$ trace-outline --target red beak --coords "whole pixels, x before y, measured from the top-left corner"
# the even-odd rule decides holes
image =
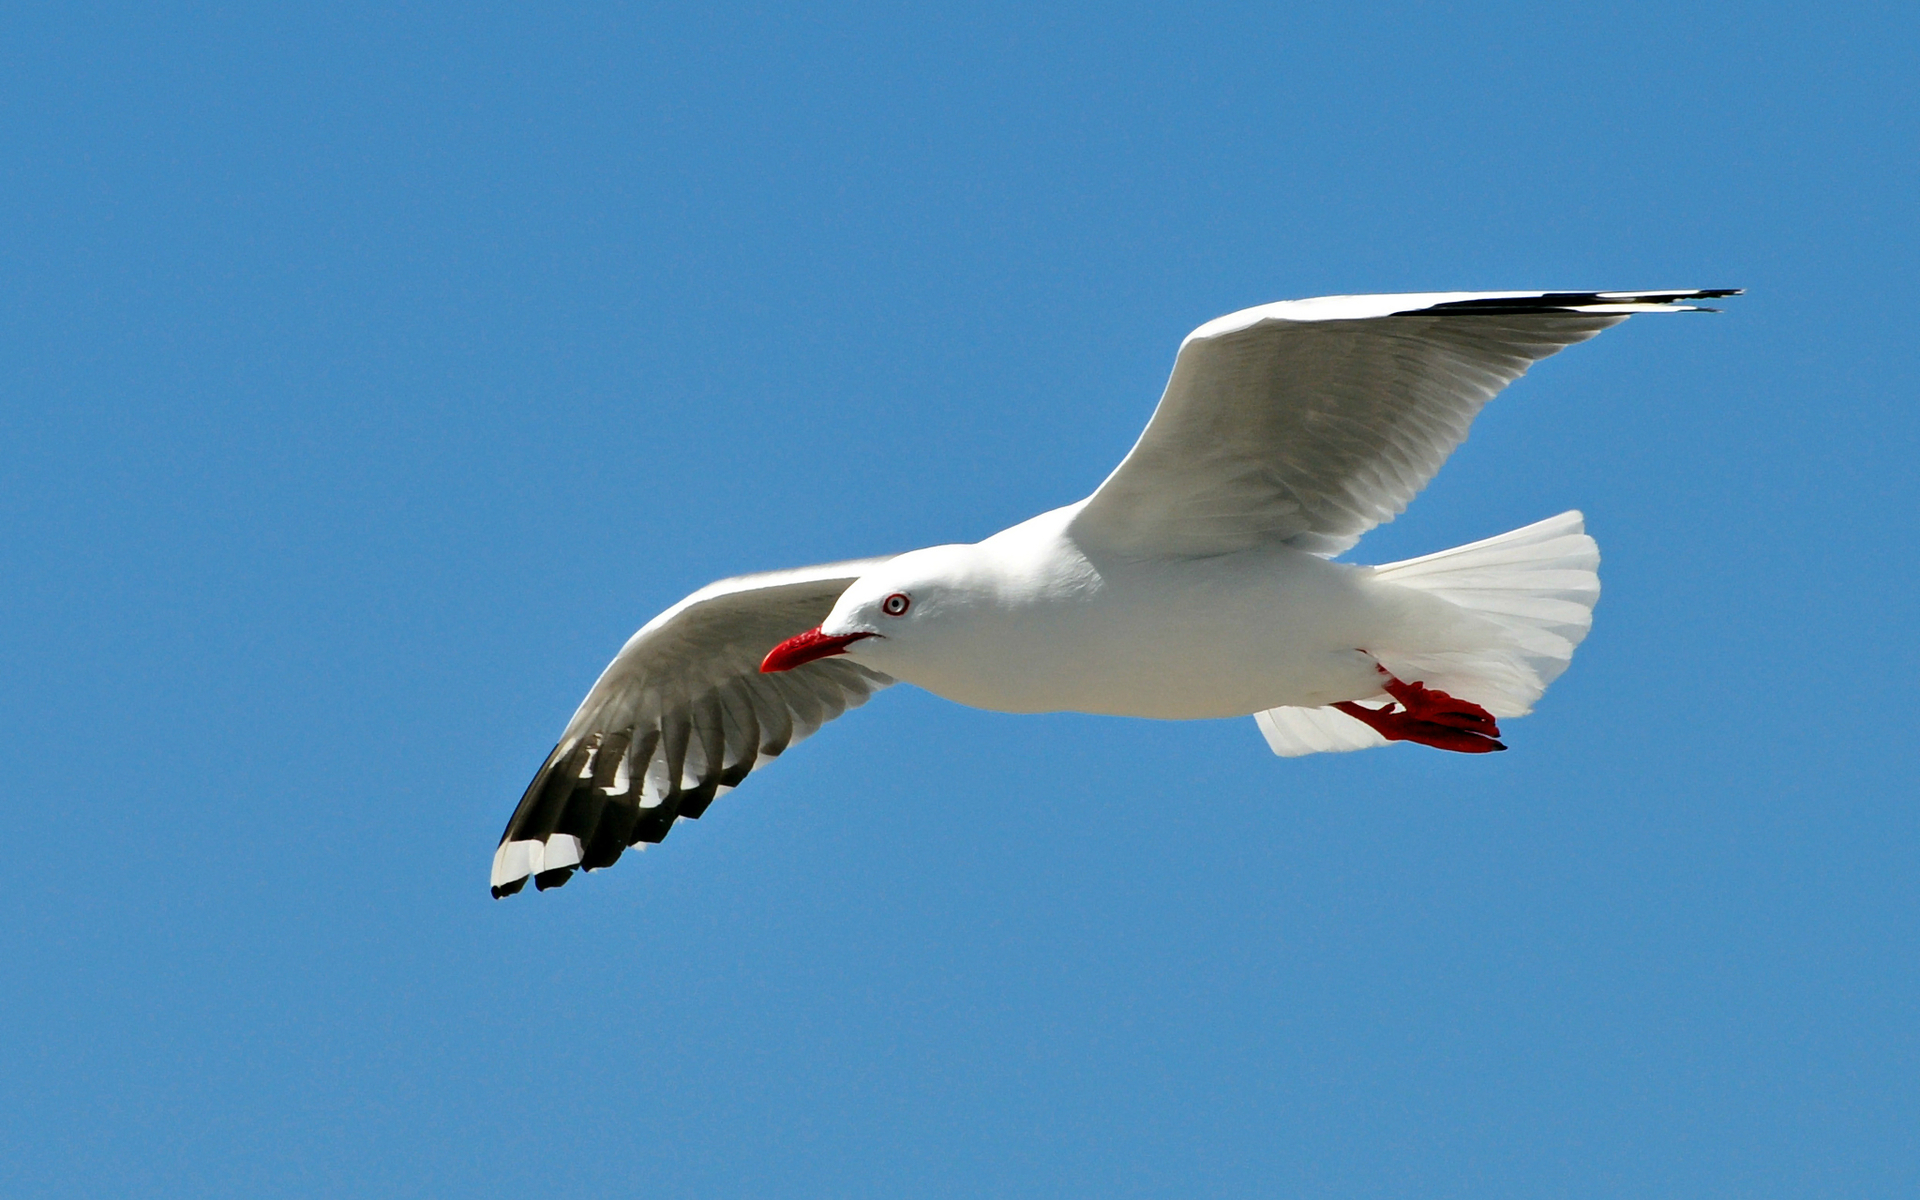
[[[846,635],[826,635],[817,627],[779,643],[765,657],[760,667],[762,673],[787,671],[811,661],[844,653],[847,647],[854,642],[876,635],[868,632],[859,632]]]

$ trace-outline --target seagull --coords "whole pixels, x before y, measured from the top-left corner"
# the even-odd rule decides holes
[[[601,673],[511,815],[492,863],[492,896],[555,887],[663,837],[770,760],[882,688],[903,680],[966,706],[1015,713],[1066,711],[1162,719],[1253,717],[1273,752],[1284,757],[1410,743],[1466,754],[1504,750],[1498,721],[1527,715],[1587,633],[1599,591],[1597,547],[1574,510],[1486,540],[1372,567],[1334,561],[1369,529],[1396,516],[1433,477],[1485,404],[1536,362],[1640,313],[1716,310],[1686,302],[1740,294],[1738,288],[1632,292],[1491,292],[1328,296],[1255,306],[1202,324],[1181,342],[1164,394],[1135,446],[1091,495],[976,542],[724,579],[698,590],[642,626]]]

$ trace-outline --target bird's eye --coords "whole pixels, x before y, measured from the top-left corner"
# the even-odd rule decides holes
[[[890,595],[882,602],[881,609],[887,615],[896,617],[904,615],[909,609],[911,602],[910,597],[903,593],[896,592]]]

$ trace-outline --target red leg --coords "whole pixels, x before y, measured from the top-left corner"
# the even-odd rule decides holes
[[[1407,683],[1390,676],[1383,689],[1400,703],[1373,710],[1353,702],[1340,702],[1331,706],[1365,723],[1390,741],[1408,741],[1462,753],[1481,753],[1504,750],[1495,718],[1481,706],[1423,686],[1419,682]]]

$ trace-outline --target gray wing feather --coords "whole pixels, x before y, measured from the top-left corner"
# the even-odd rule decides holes
[[[776,643],[821,623],[846,587],[882,558],[725,579],[698,591],[647,624],[628,641],[584,699],[507,824],[494,860],[492,887],[496,897],[515,893],[531,876],[542,889],[563,884],[575,869],[610,866],[628,847],[660,841],[678,818],[698,818],[714,798],[737,785],[755,768],[894,681],[845,659],[820,660],[780,674],[760,675],[759,663]]]

